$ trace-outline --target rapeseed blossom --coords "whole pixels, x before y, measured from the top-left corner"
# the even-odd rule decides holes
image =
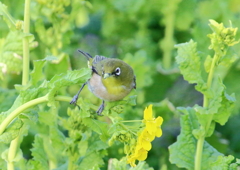
[[[152,105],[149,105],[144,111],[144,118],[143,123],[145,124],[145,128],[139,133],[135,148],[134,148],[132,153],[127,158],[127,162],[133,167],[137,166],[136,165],[135,162],[136,160],[141,161],[145,160],[147,157],[148,152],[152,147],[151,143],[154,139],[156,137],[160,137],[162,134],[161,126],[163,121],[163,118],[159,116],[156,118],[155,119],[152,115]]]

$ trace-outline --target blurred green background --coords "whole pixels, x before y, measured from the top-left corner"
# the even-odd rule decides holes
[[[33,60],[42,59],[48,56],[56,57],[55,62],[48,62],[44,69],[43,77],[49,80],[53,75],[72,70],[87,67],[86,59],[76,51],[80,49],[93,55],[101,55],[114,58],[120,58],[133,67],[137,78],[137,105],[133,108],[127,108],[124,115],[126,119],[142,119],[143,110],[148,104],[153,103],[154,114],[164,117],[163,127],[163,136],[153,142],[153,146],[146,161],[153,169],[170,170],[180,169],[170,164],[168,158],[168,146],[175,142],[180,131],[179,120],[180,114],[174,109],[179,106],[192,106],[196,104],[202,105],[202,95],[196,91],[193,86],[183,80],[175,63],[176,51],[173,44],[183,43],[192,39],[198,43],[198,50],[203,58],[213,53],[207,49],[210,43],[208,36],[211,32],[207,20],[212,19],[229,26],[231,21],[233,27],[240,27],[240,9],[239,0],[136,0],[115,0],[101,1],[93,0],[89,1],[75,0],[31,0],[31,32],[36,39],[31,43],[31,70]],[[233,114],[225,126],[217,126],[214,135],[206,140],[217,149],[226,155],[230,154],[240,158],[240,136],[236,130],[239,126],[240,118],[239,112],[240,106],[240,63],[238,59],[232,66],[220,68],[217,73],[224,78],[224,82],[229,93],[235,93],[237,100],[236,106]],[[21,39],[16,32],[10,32],[7,24],[0,15],[0,38],[1,54],[0,62],[8,63],[9,67],[0,82],[1,88],[0,105],[1,111],[7,110],[12,104],[17,94],[14,88],[14,84],[21,84],[21,57],[17,58],[11,53],[2,53],[3,49],[8,47],[14,49],[17,54],[21,56]],[[10,13],[16,20],[23,20],[24,0],[1,0],[7,6]],[[24,140],[21,147],[26,158],[31,158],[30,150],[34,134],[29,134]],[[120,158],[124,155],[121,146],[115,144],[109,151],[106,161],[111,157]],[[91,94],[88,90],[84,89],[82,96],[99,106],[100,101]],[[80,84],[61,91],[63,95],[72,96],[79,90]],[[240,53],[240,44],[230,49],[228,55],[233,55],[238,58]],[[60,109],[60,115],[66,116],[66,109],[69,105],[65,102]],[[236,35],[240,38],[240,32]]]

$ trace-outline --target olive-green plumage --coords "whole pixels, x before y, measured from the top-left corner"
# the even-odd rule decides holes
[[[133,70],[128,64],[121,60],[112,58],[107,58],[103,56],[98,56],[98,55],[93,58],[91,55],[80,50],[77,50],[81,53],[88,59],[88,64],[89,66],[92,70],[92,77],[87,81],[89,82],[84,83],[77,95],[75,95],[73,99],[70,103],[72,104],[76,104],[78,97],[78,96],[85,84],[88,84],[88,86],[91,92],[99,98],[103,100],[102,104],[99,108],[97,112],[100,115],[104,108],[104,101],[117,101],[122,99],[130,93],[133,88],[136,88],[136,81],[135,76]]]

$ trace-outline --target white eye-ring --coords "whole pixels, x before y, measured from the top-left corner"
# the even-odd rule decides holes
[[[121,70],[118,66],[115,70],[115,75],[119,76],[121,74]]]

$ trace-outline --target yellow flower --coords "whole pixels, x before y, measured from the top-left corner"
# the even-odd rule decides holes
[[[131,155],[127,157],[127,163],[130,164],[131,167],[135,167],[137,165],[135,164],[136,158],[132,155]]]
[[[127,161],[127,163],[131,165],[133,167],[137,166],[136,165],[135,162],[136,160],[140,161],[144,161],[147,157],[148,152],[146,152],[148,151],[144,149],[141,145],[137,145],[135,148],[134,153],[132,155],[128,156]]]
[[[138,139],[138,144],[142,146],[145,150],[149,151],[151,149],[152,145],[151,146],[151,141],[153,141],[155,137],[154,136],[149,134],[149,133],[145,128],[141,133]]]
[[[162,117],[158,116],[159,117],[155,118],[152,116],[152,105],[149,105],[144,111],[144,118],[143,122],[145,123],[146,127],[139,133],[135,148],[132,147],[131,151],[132,153],[131,154],[127,156],[127,163],[134,167],[136,166],[135,162],[136,160],[140,161],[144,161],[147,158],[148,152],[152,147],[151,143],[154,139],[155,137],[159,137],[162,135],[162,131],[160,127],[161,126],[163,121]]]
[[[152,115],[152,105],[148,105],[150,106],[148,107],[144,110],[144,118],[143,122],[146,124],[146,128],[150,135],[154,135],[155,138],[155,136],[160,137],[162,134],[162,130],[161,132],[160,126],[162,125],[163,119],[163,118],[159,116],[156,118],[155,119]]]

